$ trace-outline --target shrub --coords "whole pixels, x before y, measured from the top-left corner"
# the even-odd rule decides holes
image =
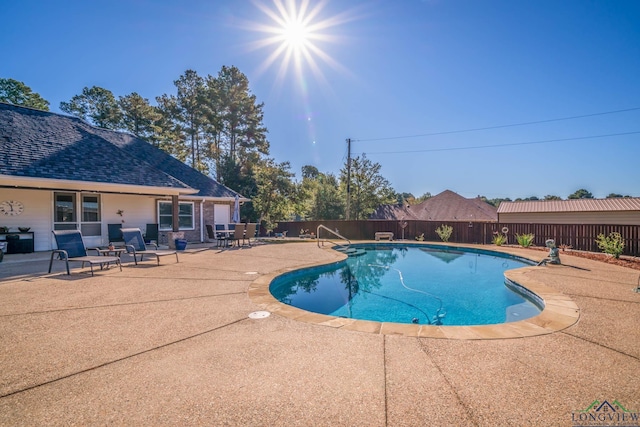
[[[625,246],[623,239],[620,233],[616,232],[611,232],[607,237],[603,234],[599,234],[596,240],[597,245],[604,253],[612,255],[614,258],[618,259],[622,253]]]
[[[443,242],[448,242],[449,239],[453,231],[453,227],[451,226],[445,225],[443,224],[435,230],[436,234],[440,237]]]
[[[492,239],[492,243],[498,246],[500,246],[506,242],[506,236],[502,234],[497,233],[495,233]]]
[[[531,233],[527,234],[521,234],[523,235],[516,234],[516,238],[519,245],[525,248],[527,248],[531,246],[535,237],[535,235]]]
[[[422,233],[414,238],[417,240],[418,241],[424,241],[424,233]]]

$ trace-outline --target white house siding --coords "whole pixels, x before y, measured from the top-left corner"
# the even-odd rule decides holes
[[[501,223],[525,223],[548,224],[601,224],[624,225],[640,225],[640,211],[625,211],[623,212],[556,212],[534,213],[498,213],[498,221]]]
[[[108,244],[108,224],[122,223],[122,228],[140,228],[144,234],[146,230],[146,224],[151,223],[157,223],[157,198],[153,196],[110,194],[104,194],[101,196],[102,204],[102,237],[100,241],[95,243],[94,246],[102,246]],[[118,210],[122,210],[122,216],[118,215]]]
[[[18,227],[30,227],[34,235],[34,251],[49,251],[55,247],[55,240],[52,233],[53,227],[53,190],[33,190],[0,188],[0,201],[11,200],[20,201],[24,206],[24,210],[21,215],[11,216],[0,214],[0,226],[9,227],[11,231],[18,231]],[[101,236],[84,236],[84,242],[87,247],[103,246],[108,244],[108,223],[122,223],[123,227],[137,227],[144,231],[147,223],[156,223],[156,197],[151,196],[108,194],[101,194]],[[118,209],[124,211],[122,216],[117,214]],[[79,201],[80,193],[76,193]]]
[[[53,228],[54,190],[39,190],[4,188],[0,188],[0,201],[15,200],[23,203],[24,211],[19,215],[12,216],[0,214],[0,227],[9,227],[10,231],[18,231],[18,227],[30,227],[34,235],[34,251],[49,251],[55,248],[55,240],[52,233]],[[121,223],[123,227],[134,227],[146,232],[146,224],[157,223],[157,200],[170,200],[155,196],[118,194],[108,193],[104,194],[96,193],[100,195],[101,217],[101,236],[83,236],[85,244],[88,248],[108,245],[108,224]],[[215,204],[209,201],[204,203],[203,217],[200,216],[201,200],[194,200],[194,230],[185,232],[185,237],[190,241],[198,241],[202,240],[200,224],[201,218],[204,224],[222,223],[226,224],[230,221],[231,203]],[[166,244],[168,240],[167,232],[160,232],[159,241]],[[81,193],[75,192],[79,202]],[[122,210],[122,215],[117,214],[118,210]]]
[[[0,188],[0,201],[12,200],[21,202],[25,208],[20,215],[13,216],[0,214],[0,226],[5,227],[9,227],[10,231],[18,231],[18,227],[31,227],[30,231],[34,233],[34,251],[41,251],[51,250],[51,244],[53,224],[52,206],[53,206],[52,192],[47,190],[29,190]]]

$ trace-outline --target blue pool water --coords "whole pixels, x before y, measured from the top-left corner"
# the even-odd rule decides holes
[[[278,277],[271,283],[270,290],[273,296],[282,302],[305,310],[328,315],[385,322],[454,325],[473,325],[496,324],[521,320],[540,314],[542,303],[533,296],[527,297],[518,285],[507,283],[504,276],[504,271],[532,264],[521,259],[489,251],[419,245],[351,245],[365,250],[366,254],[334,264],[295,271]]]

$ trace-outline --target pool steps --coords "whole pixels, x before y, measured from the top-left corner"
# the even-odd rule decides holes
[[[366,252],[365,250],[357,248],[341,247],[336,247],[334,249],[347,255],[348,256],[352,257],[364,255]]]

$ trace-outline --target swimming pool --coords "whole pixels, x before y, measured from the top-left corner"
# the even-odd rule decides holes
[[[382,322],[446,325],[484,325],[518,321],[538,315],[543,307],[542,299],[514,283],[508,282],[504,276],[505,270],[531,265],[530,261],[493,251],[419,244],[361,244],[351,246],[365,251],[364,255],[328,265],[299,270],[281,275],[272,281],[269,288],[272,295],[281,302],[309,311],[334,316]]]

